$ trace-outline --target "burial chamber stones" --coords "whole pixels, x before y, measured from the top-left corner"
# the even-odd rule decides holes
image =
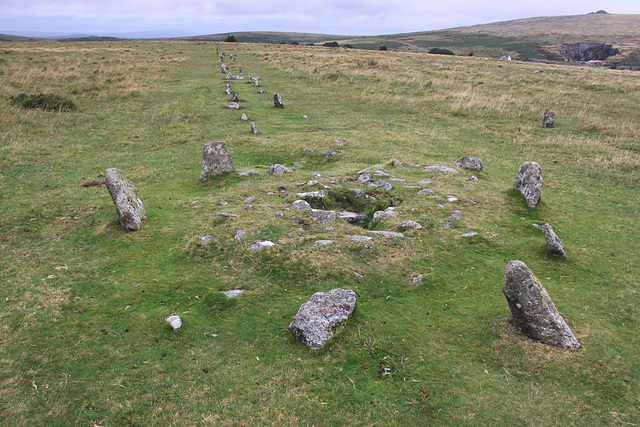
[[[544,287],[523,261],[513,260],[508,263],[504,271],[503,291],[513,316],[515,326],[526,336],[537,341],[564,349],[576,350],[580,348],[580,344],[556,308]]]
[[[142,220],[147,216],[144,206],[139,198],[135,187],[130,180],[128,180],[118,168],[108,168],[105,173],[105,183],[114,203],[119,221],[123,228],[128,231],[140,230]]]
[[[308,301],[302,304],[290,324],[289,329],[295,337],[314,350],[320,350],[333,336],[354,312],[357,298],[354,291],[336,288],[326,292],[315,292]]]

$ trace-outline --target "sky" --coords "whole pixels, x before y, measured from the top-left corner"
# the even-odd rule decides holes
[[[0,0],[0,33],[19,35],[109,35],[135,32],[160,31],[166,36],[200,35],[247,31],[275,31],[317,33],[339,35],[377,35],[434,30],[539,16],[579,15],[603,9],[610,13],[625,14],[640,14],[640,2],[636,0],[561,0],[543,3],[539,0],[453,0],[445,1],[423,0],[305,0],[301,1],[279,0],[124,0]]]

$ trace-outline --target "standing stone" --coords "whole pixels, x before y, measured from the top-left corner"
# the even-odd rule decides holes
[[[259,80],[256,76],[254,79],[254,85],[255,87],[259,87]]]
[[[241,116],[241,120],[244,121],[248,121],[248,118],[244,112]]]
[[[223,62],[221,65],[221,73],[223,74],[227,74],[227,69],[225,64]]]
[[[237,93],[233,93],[232,102],[236,103],[239,102],[239,95]]]
[[[289,326],[289,330],[302,342],[314,350],[320,350],[352,315],[355,309],[357,297],[354,291],[336,288],[326,292],[318,292],[312,295],[308,301],[302,304]]]
[[[545,289],[539,281],[522,261],[513,260],[508,263],[504,271],[503,291],[513,316],[516,327],[524,334],[530,338],[544,343],[565,349],[575,350],[580,348],[580,344],[558,311]]]
[[[465,156],[455,162],[454,165],[456,166],[460,166],[468,169],[472,169],[480,171],[484,170],[483,169],[483,163],[481,159],[477,158],[471,158],[467,156]]]
[[[545,236],[547,247],[548,255],[551,257],[555,256],[559,256],[567,258],[567,255],[565,251],[562,243],[555,232],[550,224],[547,223],[542,226]]]
[[[236,170],[229,150],[224,142],[220,141],[209,141],[204,144],[203,151],[203,162],[200,182],[204,182],[212,175],[219,175],[228,172],[232,172]]]
[[[142,219],[147,217],[146,212],[134,186],[122,173],[118,168],[108,168],[105,173],[105,183],[114,203],[120,224],[125,230],[130,231],[140,230]]]
[[[225,90],[225,94],[230,95],[232,94],[232,90],[230,86],[227,86]]]
[[[524,196],[530,209],[538,206],[541,198],[541,190],[543,183],[543,179],[541,169],[538,163],[534,162],[524,162],[520,166],[513,188],[519,190]]]
[[[554,126],[554,111],[550,109],[547,108],[545,111],[543,121],[543,127],[546,128],[553,128]]]
[[[274,92],[273,99],[275,107],[282,108],[284,108],[284,104],[280,95]]]
[[[258,133],[257,128],[255,122],[252,121],[250,125],[251,130],[254,135],[257,135]]]

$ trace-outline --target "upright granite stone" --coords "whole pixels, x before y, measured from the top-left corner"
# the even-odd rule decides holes
[[[122,173],[118,168],[108,168],[105,173],[105,183],[114,203],[119,221],[123,228],[128,231],[140,230],[142,219],[147,217],[144,206],[138,196],[134,185]]]
[[[225,143],[221,141],[209,141],[204,144],[203,153],[203,164],[200,182],[204,182],[212,175],[218,175],[229,172],[235,171],[235,166],[231,156],[231,154]]]
[[[295,337],[314,350],[320,350],[326,343],[352,315],[355,309],[357,297],[354,291],[336,288],[326,292],[318,292],[312,295],[308,301],[302,304],[289,326],[289,330],[293,333]]]
[[[225,64],[223,64],[225,63],[221,64],[221,73],[223,74],[227,74],[227,69]]]
[[[516,327],[525,335],[532,339],[561,348],[575,350],[580,348],[580,344],[562,317],[558,312],[547,292],[540,282],[522,261],[513,260],[509,262],[504,271],[503,291],[513,316]]]
[[[280,95],[274,92],[273,99],[275,107],[282,108],[284,108],[284,104],[282,99]]]
[[[550,224],[547,223],[542,226],[545,236],[547,248],[548,255],[551,257],[555,256],[559,256],[567,258],[567,255],[565,251],[562,243]]]
[[[259,134],[258,133],[256,123],[252,121],[250,124],[250,128],[252,133],[255,135]]]
[[[455,162],[454,165],[469,169],[473,169],[479,171],[483,171],[483,163],[481,159],[477,158],[473,158],[465,156]]]
[[[524,162],[521,165],[514,183],[513,188],[519,190],[525,198],[529,207],[533,208],[537,207],[540,201],[542,193],[541,189],[543,184],[543,181],[541,169],[538,163],[534,162]]]
[[[555,119],[554,116],[555,116],[554,111],[548,108],[545,111],[543,119],[543,127],[546,128],[553,128]]]

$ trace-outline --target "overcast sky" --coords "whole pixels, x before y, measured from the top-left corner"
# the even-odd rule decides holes
[[[376,35],[433,30],[538,16],[579,15],[603,9],[610,13],[640,14],[640,0],[561,0],[550,2],[535,0],[451,0],[447,1],[419,0],[264,0],[258,1],[236,0],[0,0],[0,33],[18,34],[26,32],[103,35],[113,33],[159,30],[170,30],[173,35],[199,35],[243,31],[277,31],[321,33],[339,35]]]

